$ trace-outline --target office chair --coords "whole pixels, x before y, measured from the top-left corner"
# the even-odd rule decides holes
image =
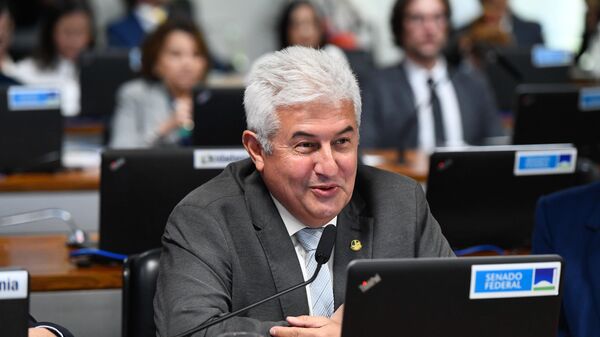
[[[136,255],[129,256],[125,262],[123,273],[123,291],[122,314],[122,337],[154,337],[156,334],[156,328],[154,322],[153,300],[155,292],[161,249],[155,248]]]

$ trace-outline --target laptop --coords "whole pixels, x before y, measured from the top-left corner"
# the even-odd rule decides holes
[[[3,336],[20,337],[27,337],[28,333],[29,319],[29,275],[26,270],[8,269],[4,269],[0,268],[0,325]]]
[[[61,166],[61,161],[63,137],[63,119],[60,108],[60,89],[31,86],[11,86],[0,88],[0,172],[4,173],[21,172],[45,172],[58,170]]]
[[[139,253],[154,248],[161,247],[161,239],[169,216],[174,207],[190,192],[219,174],[229,163],[248,157],[244,148],[171,148],[169,149],[108,150],[102,153],[100,192],[100,231],[99,248],[110,252],[129,255]]]
[[[342,337],[390,336],[433,337],[437,336],[454,337],[551,337],[557,335],[562,288],[562,259],[557,255],[541,255],[537,256],[510,256],[488,257],[357,260],[349,263],[342,331]]]
[[[573,61],[565,52],[548,50],[549,49],[539,46],[532,49],[508,48],[499,48],[489,51],[486,57],[483,69],[494,91],[497,103],[499,107],[502,111],[513,111],[515,99],[515,90],[518,85],[524,83],[567,83],[569,80],[569,70]]]
[[[495,245],[503,249],[523,248],[530,247],[536,203],[540,196],[570,187],[585,182],[577,170],[577,149],[568,145],[542,145],[467,147],[458,149],[440,148],[431,156],[426,195],[432,214],[439,223],[443,233],[454,249],[487,244]]]
[[[513,136],[513,144],[522,144],[567,143],[574,143],[578,149],[581,156],[600,162],[600,133],[598,129],[600,122],[600,87],[580,87],[575,85],[561,84],[538,84],[536,85],[522,85],[517,88],[518,101]]]
[[[214,89],[202,88],[195,91],[194,108],[194,116],[193,145],[198,146],[241,146],[242,142],[242,133],[246,128],[246,123],[245,110],[243,104],[244,88],[216,88]]]
[[[81,105],[80,117],[88,117],[108,121],[108,118],[113,115],[115,108],[116,94],[120,86],[126,82],[134,78],[139,67],[139,52],[137,49],[129,50],[113,49],[115,50],[96,51],[84,53],[81,57],[80,67]]]

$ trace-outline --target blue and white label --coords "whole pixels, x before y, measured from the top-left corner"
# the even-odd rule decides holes
[[[586,88],[582,88],[579,93],[579,108],[583,111],[587,111],[600,110],[600,87],[590,87]]]
[[[531,53],[531,61],[534,66],[538,68],[557,67],[564,67],[571,66],[574,60],[574,56],[572,52],[565,50],[555,49],[551,49],[540,45],[536,45],[538,46],[533,47]]]
[[[541,263],[527,263],[505,264],[483,265],[472,265],[471,273],[470,299],[508,298],[523,297],[558,296],[561,267],[560,262],[543,262]]]
[[[576,167],[577,152],[577,148],[567,148],[559,150],[537,150],[519,151],[515,152],[514,173],[516,176],[535,175],[564,174],[573,173]]]
[[[10,110],[39,110],[60,109],[60,90],[55,88],[45,88],[21,86],[11,86],[8,91],[8,106]]]
[[[0,271],[0,300],[7,299],[20,299],[27,298],[28,294],[28,272],[24,270],[12,270],[10,271]]]
[[[249,156],[245,149],[241,148],[232,148],[228,149],[200,149],[194,151],[194,169],[223,169],[230,163],[248,158]]]

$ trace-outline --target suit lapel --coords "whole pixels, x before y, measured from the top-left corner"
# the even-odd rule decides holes
[[[254,172],[245,181],[246,190],[245,197],[253,223],[255,227],[257,236],[261,244],[270,268],[277,292],[281,291],[304,281],[300,265],[292,242],[281,218],[258,172]],[[290,293],[280,297],[279,300],[282,310],[283,317],[303,315],[309,313],[306,291],[302,289],[298,289]]]
[[[334,257],[334,301],[336,310],[344,301],[347,277],[346,270],[348,265],[352,260],[359,259],[369,259],[373,257],[372,245],[373,239],[373,218],[369,217],[361,216],[361,211],[364,207],[364,203],[360,196],[355,193],[351,201],[342,211],[338,217],[338,221]],[[351,249],[351,243],[355,240],[361,243],[362,248],[358,250]]]
[[[595,303],[596,313],[600,316],[600,193],[596,193],[596,196],[591,201],[593,204],[593,209],[587,223],[588,232],[590,236],[587,247],[587,269],[591,282],[592,295]]]
[[[477,113],[472,103],[474,98],[469,96],[471,94],[458,73],[459,70],[451,67],[449,67],[448,72],[449,76],[454,87],[457,98],[463,133],[463,138],[467,143],[471,143],[476,138],[472,131],[478,129],[476,125],[470,125],[476,120],[475,116]]]

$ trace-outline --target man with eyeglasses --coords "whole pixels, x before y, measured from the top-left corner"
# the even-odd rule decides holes
[[[484,77],[470,66],[450,67],[442,53],[449,35],[451,10],[447,0],[398,0],[393,7],[391,25],[396,44],[404,51],[405,59],[398,65],[378,71],[366,84],[363,97],[364,117],[361,133],[361,144],[363,148],[377,148],[420,149],[431,153],[435,147],[445,146],[478,145],[483,144],[492,137],[502,136],[503,132],[492,92]]]

